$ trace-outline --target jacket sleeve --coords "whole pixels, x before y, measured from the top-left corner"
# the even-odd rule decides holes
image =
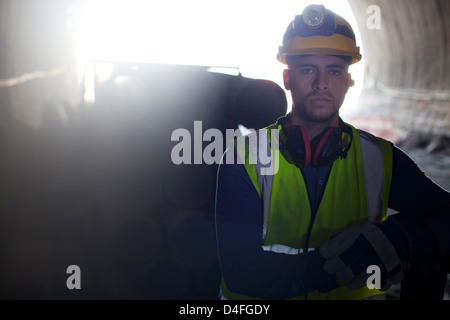
[[[399,212],[400,214],[410,216],[412,220],[419,224],[421,223],[433,232],[438,247],[438,251],[441,256],[446,256],[450,255],[450,193],[442,188],[431,180],[418,166],[413,160],[397,147],[393,146],[394,162],[394,167],[391,185],[389,203],[389,207]]]
[[[262,246],[263,214],[262,202],[242,164],[221,164],[218,171],[216,197],[216,225],[219,259],[223,278],[230,291],[248,296],[269,299],[284,299],[302,295],[315,290],[327,291],[333,289],[335,285],[334,279],[325,273],[321,267],[323,261],[314,253],[309,254],[289,255],[263,251]]]

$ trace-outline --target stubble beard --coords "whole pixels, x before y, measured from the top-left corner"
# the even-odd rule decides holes
[[[328,124],[332,122],[337,117],[339,117],[339,108],[334,112],[327,114],[314,114],[316,113],[305,111],[309,108],[305,104],[301,102],[299,103],[294,100],[292,110],[296,116],[304,121],[317,124]],[[315,108],[321,108],[319,107],[312,107]],[[334,104],[334,101],[331,102]]]

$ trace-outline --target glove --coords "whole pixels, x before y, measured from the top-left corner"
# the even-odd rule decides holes
[[[325,272],[335,275],[337,284],[353,289],[361,288],[367,284],[367,268],[371,265],[379,266],[381,273],[381,290],[386,291],[391,284],[400,283],[404,276],[403,271],[408,268],[408,261],[432,259],[438,255],[438,251],[435,238],[433,233],[424,220],[404,215],[398,214],[390,217],[382,223],[367,222],[350,228],[332,238],[319,249],[320,255],[328,260],[324,263]]]
[[[323,267],[326,272],[335,276],[336,282],[341,286],[345,286],[352,290],[366,286],[368,277],[367,268],[372,265],[379,266],[381,273],[381,290],[385,291],[389,288],[391,284],[400,283],[404,276],[400,257],[395,248],[389,239],[375,223],[367,222],[352,227],[335,236],[319,248],[320,255],[327,260]]]

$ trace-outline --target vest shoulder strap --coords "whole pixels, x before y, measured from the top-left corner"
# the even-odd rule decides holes
[[[382,221],[382,215],[383,195],[384,187],[384,169],[382,149],[380,147],[378,139],[368,132],[358,129],[357,131],[360,138],[360,142],[361,146],[363,167],[365,180],[366,195],[368,211],[368,217],[369,221]]]
[[[263,240],[265,239],[266,235],[269,218],[269,214],[271,198],[270,196],[273,184],[273,176],[275,172],[275,161],[278,161],[273,156],[273,152],[277,152],[269,147],[272,140],[272,144],[278,142],[271,139],[278,139],[278,137],[269,137],[268,133],[269,129],[262,129],[253,133],[257,138],[255,142],[249,144],[249,150],[255,162],[254,164],[257,176],[257,183],[258,183],[263,204],[264,219],[263,224]],[[268,156],[270,160],[268,167],[261,159]]]

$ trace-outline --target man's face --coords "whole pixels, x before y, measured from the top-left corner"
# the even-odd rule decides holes
[[[291,91],[293,102],[293,111],[295,115],[304,121],[321,122],[329,122],[336,121],[339,116],[339,110],[344,100],[346,94],[349,88],[351,79],[348,73],[348,64],[342,59],[336,56],[320,55],[311,55],[307,56],[301,56],[295,60],[283,74],[286,89]]]

